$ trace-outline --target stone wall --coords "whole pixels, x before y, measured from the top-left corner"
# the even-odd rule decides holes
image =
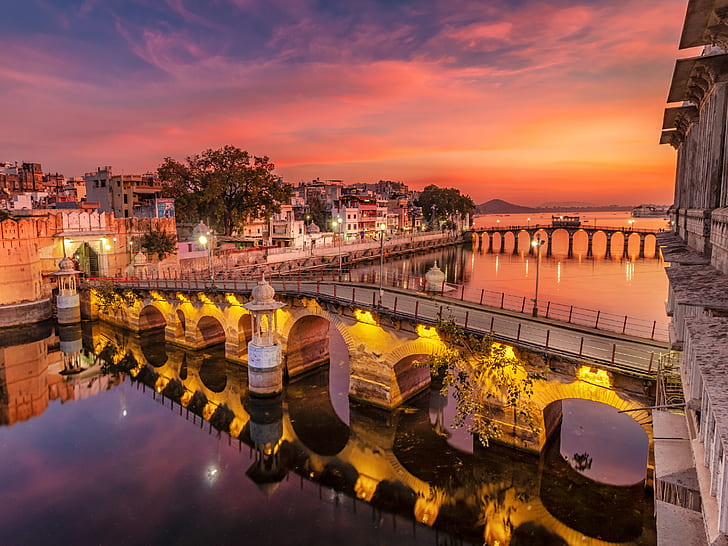
[[[720,208],[713,211],[711,218],[710,246],[712,246],[711,257],[711,265],[724,274],[728,274],[728,208]]]
[[[56,285],[53,273],[58,270],[58,262],[64,257],[64,239],[66,243],[65,255],[71,255],[84,242],[99,247],[99,263],[101,274],[120,275],[128,274],[128,266],[131,255],[129,241],[149,230],[152,225],[159,226],[171,233],[176,233],[174,219],[156,219],[114,218],[112,214],[90,212],[45,210],[32,212],[37,216],[10,219],[0,222],[0,327],[31,323],[46,319],[51,315],[51,304],[49,300]],[[176,255],[152,266],[160,270],[177,268]],[[21,310],[16,306],[24,304]]]

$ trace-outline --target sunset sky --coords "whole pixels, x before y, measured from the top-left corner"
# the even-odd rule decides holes
[[[76,176],[108,164],[117,172],[139,173],[156,169],[166,155],[177,159],[228,143],[272,159],[284,180],[341,179],[348,183],[399,180],[416,189],[430,183],[458,188],[479,203],[496,197],[527,206],[556,201],[582,201],[597,204],[672,203],[676,151],[658,144],[663,112],[675,59],[700,53],[676,50],[687,0],[377,0],[4,0],[0,28],[0,102],[4,129],[0,132],[0,161],[41,162],[44,170]]]

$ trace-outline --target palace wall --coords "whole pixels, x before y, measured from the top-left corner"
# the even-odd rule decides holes
[[[56,283],[53,273],[58,270],[58,262],[66,255],[71,257],[81,252],[93,255],[86,265],[95,267],[89,273],[100,275],[128,276],[132,273],[130,265],[134,253],[139,251],[137,239],[153,225],[177,236],[174,218],[145,219],[129,218],[114,218],[113,214],[107,213],[50,210],[46,211],[33,211],[34,216],[0,221],[0,328],[15,325],[37,322],[49,318],[53,312],[51,300]],[[172,256],[157,264],[152,257],[149,268],[161,275],[166,270],[176,270],[178,266],[177,256]]]

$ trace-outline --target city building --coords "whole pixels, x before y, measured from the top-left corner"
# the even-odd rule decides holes
[[[114,174],[111,166],[98,167],[96,172],[86,173],[83,177],[86,189],[86,197],[88,201],[99,203],[99,211],[104,212],[109,212],[120,218],[140,218],[173,217],[174,213],[173,201],[162,197],[162,185],[155,173],[148,173],[140,175],[132,174]]]
[[[303,247],[306,240],[305,220],[297,219],[292,205],[281,205],[281,210],[273,215],[270,221],[270,226],[269,230],[271,239],[271,245],[281,247]]]

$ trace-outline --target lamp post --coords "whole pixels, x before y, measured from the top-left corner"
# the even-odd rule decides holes
[[[381,307],[383,299],[383,259],[384,255],[383,250],[383,244],[386,227],[386,224],[382,223],[379,225],[380,233],[380,256],[379,279],[379,293],[378,306]]]
[[[533,317],[538,317],[538,299],[539,277],[541,257],[541,246],[546,242],[541,239],[541,234],[536,232],[535,238],[531,243],[534,248],[536,248],[537,252],[536,274],[535,281],[535,296],[533,300]]]
[[[213,274],[212,266],[211,249],[211,244],[212,238],[208,238],[205,234],[201,234],[198,239],[199,244],[203,246],[207,250],[208,268],[211,281],[214,279]],[[209,231],[206,235],[210,235]]]
[[[339,234],[338,241],[338,266],[339,278],[341,277],[342,269],[341,243],[341,226],[342,224],[340,217],[332,221],[332,225],[336,231],[337,226],[339,226],[338,233]]]

